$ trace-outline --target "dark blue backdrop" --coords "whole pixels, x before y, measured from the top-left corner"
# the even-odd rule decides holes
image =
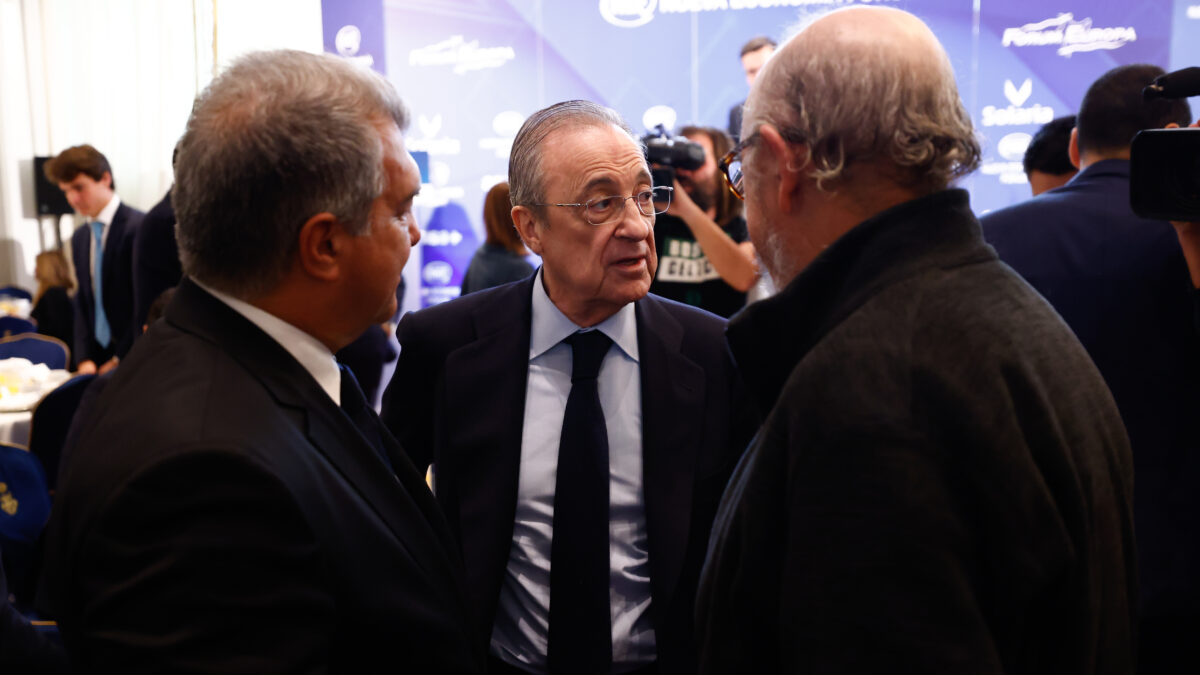
[[[728,109],[746,97],[746,87],[738,56],[741,44],[757,34],[781,39],[808,14],[848,4],[888,5],[911,11],[931,25],[951,57],[962,97],[984,139],[985,159],[982,169],[965,182],[978,213],[1029,197],[1020,162],[1031,134],[1048,119],[1075,111],[1088,84],[1116,64],[1147,62],[1173,69],[1200,64],[1200,0],[878,0],[862,3],[822,0],[322,0],[325,49],[361,60],[389,77],[415,114],[407,137],[410,148],[430,153],[430,184],[423,187],[419,207],[426,234],[416,261],[407,268],[409,309],[455,297],[467,262],[480,240],[482,199],[488,188],[506,177],[508,147],[525,116],[551,102],[582,97],[614,107],[638,131],[658,121],[726,126]]]

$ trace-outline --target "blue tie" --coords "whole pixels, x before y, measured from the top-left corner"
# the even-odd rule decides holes
[[[94,234],[95,242],[95,249],[93,258],[94,300],[95,307],[94,320],[94,333],[96,341],[103,347],[107,348],[111,342],[111,331],[104,307],[102,285],[103,255],[103,232],[104,224],[99,221],[94,221],[90,224]]]

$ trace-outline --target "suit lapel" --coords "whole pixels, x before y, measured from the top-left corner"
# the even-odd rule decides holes
[[[476,339],[449,354],[445,363],[445,442],[438,444],[448,456],[435,457],[436,475],[447,479],[435,486],[459,525],[464,559],[470,562],[467,567],[467,588],[478,589],[480,596],[473,599],[487,622],[492,619],[501,581],[509,556],[516,508],[528,364],[532,283],[515,284],[510,290],[521,297],[498,298],[476,308],[471,317]]]
[[[665,606],[673,595],[684,560],[690,526],[693,491],[704,411],[705,377],[703,368],[682,354],[683,326],[664,309],[660,300],[649,295],[636,303],[642,400],[644,497],[647,524],[652,594],[658,606]]]
[[[115,212],[107,234],[104,240],[103,253],[101,263],[102,287],[105,293],[104,302],[105,310],[111,323],[113,319],[113,298],[119,295],[117,285],[120,266],[121,242],[125,235],[128,207],[122,202]]]
[[[390,435],[380,425],[379,432],[385,440],[397,475],[393,475],[351,421],[283,347],[245,318],[185,278],[167,312],[167,319],[180,328],[215,343],[260,381],[281,406],[295,409],[305,424],[304,432],[314,446],[377,513],[412,559],[431,578],[442,578],[445,583],[430,585],[460,588],[445,524],[423,480]],[[425,517],[413,518],[414,508]]]

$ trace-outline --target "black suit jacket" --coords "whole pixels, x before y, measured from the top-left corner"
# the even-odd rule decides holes
[[[175,234],[176,218],[171,199],[171,189],[165,196],[147,212],[135,237],[133,256],[134,312],[133,316],[135,335],[140,335],[142,325],[146,324],[149,307],[164,291],[177,285],[183,276]]]
[[[383,419],[401,441],[418,467],[436,463],[436,491],[466,560],[468,596],[483,635],[490,636],[511,545],[517,494],[530,335],[532,286],[538,275],[526,280],[479,292],[405,316],[396,330],[402,349],[394,378],[384,400]],[[712,519],[728,477],[748,439],[750,428],[741,403],[740,385],[723,338],[724,321],[714,315],[649,294],[636,303],[642,394],[644,489],[652,593],[651,618],[655,627],[660,673],[678,673],[694,671],[693,602]]]
[[[238,313],[186,280],[161,321],[152,326],[104,389],[62,476],[46,537],[47,549],[41,599],[43,611],[58,619],[74,665],[85,670],[132,672],[369,672],[391,662],[420,673],[472,673],[483,671],[483,642],[472,636],[461,587],[461,562],[431,493],[392,437],[381,429],[395,476],[344,413],[281,346]]]
[[[133,324],[133,249],[136,233],[142,222],[144,214],[122,202],[116,210],[105,242],[101,269],[105,311],[111,330],[112,341],[106,349],[94,339],[94,290],[91,273],[92,268],[91,229],[85,224],[77,228],[72,236],[72,251],[78,287],[75,299],[74,341],[73,356],[76,363],[91,360],[100,365],[114,354],[122,358],[128,353],[135,335],[140,332],[141,326]]]

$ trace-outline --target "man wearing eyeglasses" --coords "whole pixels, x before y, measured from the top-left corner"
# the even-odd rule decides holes
[[[781,292],[746,308],[730,324],[727,336],[749,392],[767,419],[732,478],[718,514],[696,603],[701,673],[1132,673],[1136,580],[1132,525],[1132,457],[1121,419],[1099,372],[1061,318],[985,244],[965,192],[948,186],[978,165],[980,150],[948,59],[932,31],[913,15],[892,8],[860,7],[828,13],[801,30],[772,57],[752,89],[745,113],[741,154],[724,163],[746,204],[749,234]]]
[[[432,463],[435,491],[465,554],[469,597],[490,647],[491,673],[686,673],[695,671],[692,621],[695,587],[718,498],[748,436],[736,377],[723,340],[724,321],[713,315],[647,294],[657,263],[653,233],[656,214],[668,207],[670,188],[654,188],[641,145],[615,112],[586,101],[568,101],[534,113],[515,137],[509,167],[513,219],[526,245],[542,257],[543,266],[531,279],[472,294],[404,317],[396,332],[403,348],[382,416],[421,468]]]

